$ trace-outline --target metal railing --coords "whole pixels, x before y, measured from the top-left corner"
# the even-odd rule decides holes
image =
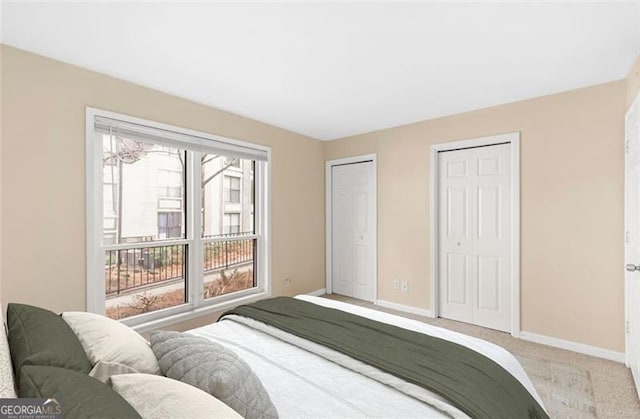
[[[210,242],[204,243],[204,270],[207,272],[223,269],[228,269],[232,267],[254,261],[255,245],[255,238],[250,238]],[[227,238],[229,235],[225,235]]]
[[[153,284],[183,278],[185,268],[185,245],[166,245],[162,246],[147,247],[127,249],[109,250],[105,252],[105,292],[107,296],[120,294],[120,293]]]
[[[105,292],[107,297],[115,296],[138,289],[178,280],[184,280],[186,268],[186,245],[182,244],[163,245],[111,250],[105,251]],[[203,237],[203,239],[214,239],[203,244],[205,273],[224,270],[251,263],[255,260],[256,240],[254,236],[242,238],[248,234],[240,233],[227,234]]]

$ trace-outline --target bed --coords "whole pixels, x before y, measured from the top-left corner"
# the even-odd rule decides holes
[[[483,413],[474,414],[451,397],[443,396],[439,388],[429,390],[409,376],[404,376],[339,348],[356,332],[343,329],[343,338],[336,339],[336,345],[320,344],[314,335],[322,335],[321,328],[302,337],[280,325],[258,320],[242,311],[243,307],[226,313],[218,322],[183,333],[229,350],[250,368],[266,391],[280,418],[383,418],[460,418],[489,416]],[[96,378],[98,363],[107,374],[100,380],[111,386],[142,417],[173,417],[161,405],[165,403],[168,409],[182,409],[183,417],[193,417],[184,411],[199,405],[197,417],[232,417],[235,412],[221,410],[215,415],[200,392],[197,401],[175,400],[139,400],[155,396],[155,392],[142,393],[134,377],[146,375],[144,388],[166,388],[177,383],[157,382],[160,374],[176,379],[163,368],[156,367],[144,348],[148,343],[130,337],[119,323],[85,313],[63,313],[62,317],[70,326],[88,357],[87,365],[76,365],[70,360],[54,360],[54,367],[73,369]],[[335,315],[358,320],[367,328],[382,324],[384,334],[397,327],[401,333],[434,339],[475,354],[503,372],[509,379],[508,390],[517,387],[528,397],[535,408],[525,409],[518,417],[547,417],[542,401],[520,364],[509,352],[489,342],[405,318],[325,298],[300,295],[292,299],[266,300],[262,307],[279,307],[286,303],[309,308],[323,314],[315,317]],[[28,356],[27,361],[14,359],[14,369],[22,384],[25,367],[30,374],[31,364],[43,363]],[[134,347],[141,348],[133,359],[130,354],[122,355]],[[489,390],[477,386],[471,391],[481,395]],[[36,397],[54,397],[39,388]],[[269,417],[274,415],[252,415],[233,407],[244,416]],[[65,393],[67,407],[75,402],[71,395]],[[112,350],[120,340],[127,349]],[[280,317],[292,322],[290,312]],[[42,380],[43,386],[51,382],[50,376]],[[203,381],[201,377],[189,383],[195,385]],[[162,360],[156,351],[155,356],[162,367]],[[415,370],[423,367],[419,358]],[[338,328],[349,321],[339,320]],[[36,319],[32,324],[42,324],[42,319]],[[459,377],[457,381],[466,381],[466,377]],[[466,359],[457,364],[467,364]],[[146,410],[150,404],[154,410]],[[106,413],[102,417],[114,417]]]
[[[235,315],[224,316],[220,322],[196,329],[188,333],[203,337],[231,348],[246,361],[264,384],[281,416],[293,418],[302,417],[468,417],[464,413],[433,392],[406,382],[335,351],[254,320]],[[471,349],[494,361],[515,377],[542,407],[542,402],[531,382],[517,360],[503,348],[485,341],[409,319],[325,298],[302,295],[295,298],[309,303],[342,311],[449,341]]]

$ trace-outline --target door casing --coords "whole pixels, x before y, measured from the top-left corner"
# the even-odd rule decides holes
[[[520,334],[520,153],[519,149],[520,137],[520,132],[502,134],[432,145],[430,152],[430,250],[431,272],[431,313],[434,318],[439,317],[439,215],[438,211],[439,205],[439,175],[439,165],[438,152],[486,146],[506,143],[510,143],[511,163],[511,211],[512,215],[511,236],[511,320],[511,335],[518,338]]]
[[[373,236],[372,240],[374,248],[373,257],[373,273],[374,303],[378,300],[377,265],[377,254],[378,250],[377,241],[377,158],[376,154],[363,155],[326,161],[325,182],[325,189],[326,193],[325,198],[325,212],[326,256],[326,293],[332,293],[332,214],[332,167],[334,166],[366,162],[372,162],[373,170],[373,189],[372,193],[375,200],[373,207],[373,212],[372,217],[374,221]]]

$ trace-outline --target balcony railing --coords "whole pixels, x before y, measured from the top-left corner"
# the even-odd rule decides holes
[[[145,288],[172,282],[184,281],[185,277],[186,256],[185,245],[181,244],[172,244],[128,249],[109,250],[105,252],[105,290],[107,298]],[[255,259],[256,241],[254,237],[242,238],[248,234],[238,233],[203,237],[205,239],[218,239],[204,244],[204,270],[205,274],[252,264]]]
[[[204,268],[205,272],[223,269],[227,269],[254,261],[255,243],[255,238],[248,238],[246,239],[240,239],[211,242],[206,243],[204,247]],[[224,237],[229,237],[232,235],[224,235]]]

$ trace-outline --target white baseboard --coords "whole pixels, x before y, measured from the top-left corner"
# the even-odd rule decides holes
[[[631,373],[632,376],[634,381],[636,392],[640,398],[640,374],[638,374],[636,369],[632,367],[630,367]]]
[[[625,353],[597,347],[575,342],[524,331],[520,331],[520,339],[532,342],[568,350],[579,353],[618,362],[623,363],[625,362]]]
[[[400,304],[382,300],[376,300],[373,304],[388,308],[404,312],[426,317],[433,317],[430,310],[422,309],[410,306]]]
[[[317,296],[321,296],[325,294],[326,294],[326,288],[322,288],[322,289],[315,290],[310,292],[307,292],[306,295]]]

